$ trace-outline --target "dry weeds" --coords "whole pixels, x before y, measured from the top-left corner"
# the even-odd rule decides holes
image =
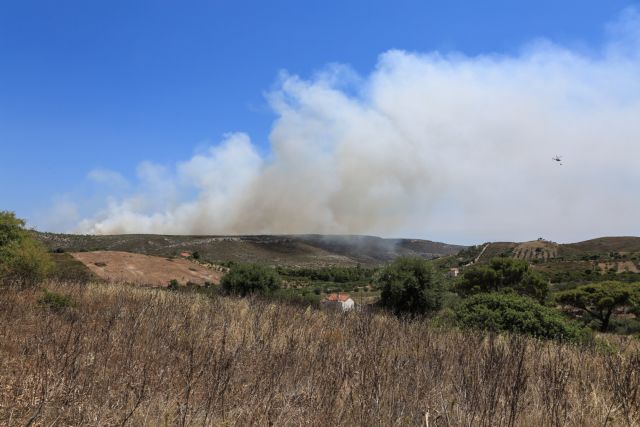
[[[49,290],[72,295],[77,306],[57,312],[37,305],[41,290],[22,291],[4,290],[0,303],[0,424],[5,425],[308,425],[411,425],[498,426],[569,425],[573,426],[638,425],[640,414],[640,357],[636,343],[620,339],[618,351],[607,352],[522,338],[485,336],[481,334],[437,329],[422,322],[404,322],[386,315],[370,313],[335,314],[253,300],[219,298],[211,300],[199,295],[169,293],[161,290],[112,285],[79,286],[47,284]]]

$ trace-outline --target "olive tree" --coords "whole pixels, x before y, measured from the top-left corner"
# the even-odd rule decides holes
[[[398,258],[381,272],[377,282],[381,288],[381,305],[392,310],[397,314],[407,314],[420,315],[439,310],[442,305],[443,290],[441,276],[427,261],[417,258]]]

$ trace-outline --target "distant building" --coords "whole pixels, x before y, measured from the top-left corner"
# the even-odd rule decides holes
[[[459,273],[459,268],[450,268],[448,272],[447,271],[447,276],[451,278],[453,278],[458,277]]]
[[[180,256],[183,257],[187,258],[191,256],[192,255],[188,252],[182,252],[181,251]]]
[[[350,297],[347,293],[333,293],[328,295],[327,295],[324,301],[322,301],[322,306],[326,308],[332,309],[336,309],[344,311],[348,311],[353,309],[355,305],[354,301]]]

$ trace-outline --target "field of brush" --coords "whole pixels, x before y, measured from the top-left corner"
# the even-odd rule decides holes
[[[387,314],[372,312],[334,313],[255,299],[240,299],[113,284],[85,284],[48,283],[38,288],[23,290],[4,289],[0,304],[0,425],[192,425],[420,425],[441,426],[475,425],[496,426],[566,425],[573,426],[638,425],[640,418],[640,347],[634,338],[610,336],[607,345],[584,347],[536,340],[519,336],[498,336],[440,328],[426,321],[403,321]]]

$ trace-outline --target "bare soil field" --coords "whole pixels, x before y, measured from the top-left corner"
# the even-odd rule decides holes
[[[631,272],[632,273],[640,273],[640,271],[636,265],[631,261],[624,261],[620,262],[601,262],[597,264],[601,274],[606,274],[609,270],[613,269],[617,273]]]
[[[200,284],[210,282],[218,284],[222,276],[221,272],[196,264],[185,259],[159,257],[125,252],[115,251],[97,251],[93,252],[78,252],[70,254],[76,259],[86,265],[94,274],[108,281],[150,285],[157,286],[167,286],[170,280],[175,279],[183,285],[189,282]]]

